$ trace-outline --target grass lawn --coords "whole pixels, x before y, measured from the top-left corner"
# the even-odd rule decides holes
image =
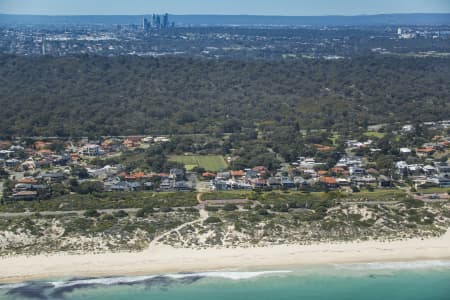
[[[385,135],[385,133],[378,132],[372,131],[368,131],[364,133],[365,136],[370,137],[383,138]]]
[[[440,159],[445,156],[449,156],[450,158],[450,149],[447,149],[443,152],[439,152],[439,151],[434,153],[433,157],[436,159]]]
[[[238,199],[247,199],[247,198],[251,192],[252,191],[222,191],[218,192],[204,193],[202,196],[202,200],[219,200]]]
[[[337,133],[334,133],[331,138],[333,145],[336,146],[336,143],[337,139],[341,136]]]
[[[394,199],[402,198],[406,196],[406,194],[403,190],[393,189],[375,189],[375,190],[371,192],[366,190],[362,190],[361,192],[353,193],[347,198],[351,199],[358,198],[363,198],[376,201],[386,201]]]
[[[196,167],[201,167],[208,171],[216,172],[221,170],[227,168],[227,164],[222,156],[218,155],[189,155],[185,156],[182,155],[178,156],[170,156],[169,160],[177,162],[184,164],[187,170],[191,170]]]
[[[422,189],[420,188],[419,187],[418,192],[426,194],[431,194],[448,193],[450,190],[450,188],[449,187],[445,188],[441,188],[438,187],[434,188],[426,188]]]

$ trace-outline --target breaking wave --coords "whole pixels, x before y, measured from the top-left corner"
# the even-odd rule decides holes
[[[102,286],[127,285],[129,286],[141,284],[147,287],[166,287],[175,284],[190,284],[204,278],[221,278],[231,280],[244,280],[266,275],[272,275],[289,273],[292,271],[260,271],[258,272],[211,272],[189,273],[184,273],[161,275],[137,276],[110,277],[96,278],[78,278],[62,281],[30,282],[15,284],[10,284],[0,285],[0,289],[7,291],[6,294],[12,296],[20,296],[21,298],[42,299],[47,299],[62,298],[66,294],[78,289]]]

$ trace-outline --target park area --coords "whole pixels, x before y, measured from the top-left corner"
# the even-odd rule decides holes
[[[170,156],[170,160],[184,164],[185,168],[189,171],[195,168],[195,167],[199,167],[203,168],[208,171],[217,172],[223,170],[227,168],[227,164],[223,156],[219,155],[180,155],[178,156]]]

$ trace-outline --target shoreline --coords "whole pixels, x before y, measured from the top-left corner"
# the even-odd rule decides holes
[[[270,269],[291,269],[305,266],[364,263],[399,262],[404,262],[438,260],[450,260],[450,229],[442,237],[424,239],[418,238],[387,242],[370,241],[343,243],[324,243],[308,245],[277,245],[262,247],[245,248],[241,247],[233,248],[182,249],[164,245],[155,245],[141,252],[89,254],[54,254],[30,256],[16,256],[0,258],[0,283],[15,283],[33,280],[43,280],[51,278],[123,276],[154,275],[185,272],[195,272]]]

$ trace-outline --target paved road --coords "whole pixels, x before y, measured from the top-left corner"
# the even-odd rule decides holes
[[[339,203],[344,204],[357,204],[374,205],[391,205],[399,203],[399,201],[338,201]]]
[[[87,210],[74,210],[72,211],[53,211],[31,212],[20,212],[14,213],[4,212],[0,212],[0,217],[20,217],[31,216],[38,213],[44,216],[55,216],[75,214],[80,215],[84,214]],[[240,202],[246,199],[220,200],[201,201],[201,193],[197,194],[198,205],[191,207],[174,207],[174,209],[182,209],[195,208],[199,210],[204,210],[206,204],[210,202],[215,203],[222,205],[226,203]],[[391,205],[399,203],[399,201],[341,201],[340,204],[352,204],[375,205]],[[125,208],[123,209],[110,209],[96,210],[102,213],[114,213],[122,210],[128,213],[135,213],[141,208]],[[419,199],[426,203],[430,203],[445,202],[450,201],[448,198],[434,199],[430,199],[425,198]],[[258,201],[252,201],[253,205],[251,206],[259,205],[263,205]]]
[[[80,215],[84,214],[87,210],[73,210],[71,211],[43,211],[39,212],[35,211],[31,212],[0,212],[0,217],[19,217],[32,216],[38,213],[44,216],[50,216],[73,215],[73,214]],[[122,210],[128,213],[135,213],[141,208],[125,208],[121,209],[100,209],[96,211],[103,213],[107,213],[111,214]],[[182,209],[195,208],[200,210],[204,209],[204,205],[199,204],[199,205],[192,207],[173,207],[173,209]]]
[[[0,213],[0,217],[17,217],[32,216],[39,212],[40,215],[47,216],[56,216],[74,214],[81,215],[87,211],[85,210],[75,210],[71,211],[53,211],[31,212],[20,212],[14,213],[4,212]],[[111,209],[97,210],[98,212],[105,213],[112,213],[117,212],[122,210],[128,213],[133,213],[137,212],[140,208],[130,208],[126,209]]]

